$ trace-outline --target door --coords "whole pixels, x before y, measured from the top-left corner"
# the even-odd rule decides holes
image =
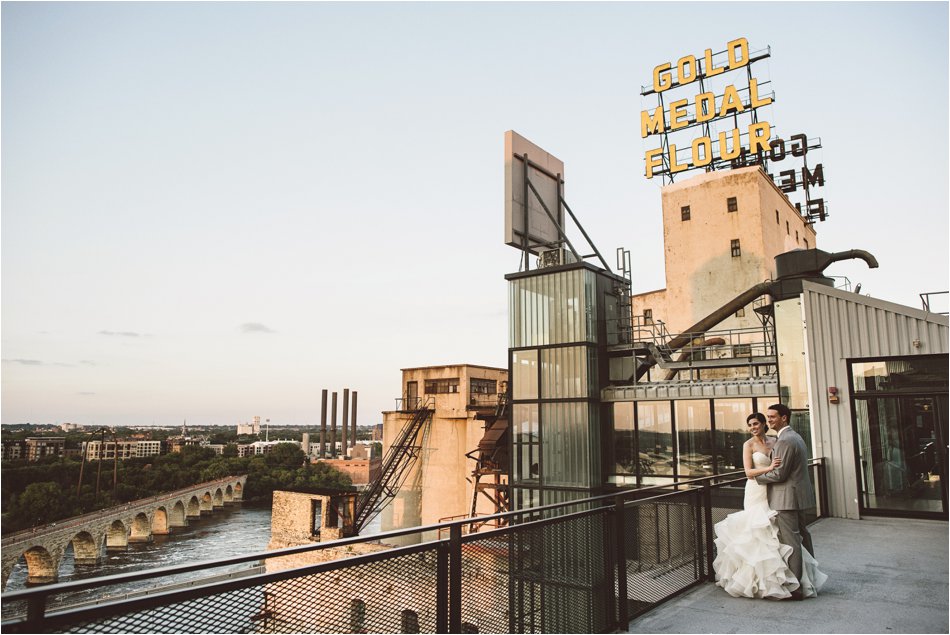
[[[406,385],[406,396],[405,403],[403,407],[407,410],[412,410],[418,408],[418,381],[409,381]]]
[[[862,487],[861,498],[862,512],[935,517],[947,517],[947,394],[919,396],[881,396],[856,399],[855,403]]]

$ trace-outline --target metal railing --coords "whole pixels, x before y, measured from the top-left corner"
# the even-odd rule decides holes
[[[627,628],[630,620],[696,585],[713,580],[714,524],[742,507],[744,477],[741,472],[718,475],[497,515],[507,521],[506,527],[465,534],[471,519],[242,556],[234,558],[40,587],[2,595],[4,612],[19,606],[20,614],[2,622],[4,632],[252,633],[413,632],[487,633],[605,632]],[[155,588],[150,595],[83,606],[70,599],[91,590],[100,596],[131,582],[167,584],[177,575],[262,562],[266,572],[182,589]],[[810,468],[820,503],[810,514],[812,519],[826,515],[827,492],[823,461],[818,458]],[[436,533],[447,529],[448,537],[401,547],[394,544],[418,541],[427,532]],[[341,558],[327,562],[326,549]]]

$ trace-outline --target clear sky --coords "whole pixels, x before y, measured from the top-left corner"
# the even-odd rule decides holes
[[[918,293],[948,289],[948,3],[340,3],[2,3],[2,422],[128,425],[235,424],[259,415],[278,424],[318,424],[321,389],[359,391],[359,424],[378,423],[400,394],[400,368],[457,362],[506,367],[507,305],[505,274],[518,269],[519,252],[503,244],[503,133],[512,128],[565,161],[566,198],[609,263],[619,245],[634,252],[634,293],[664,287],[659,180],[646,181],[640,132],[641,86],[650,83],[653,66],[745,36],[754,49],[771,45],[772,59],[762,68],[777,95],[771,120],[782,135],[803,132],[820,138],[832,218],[817,226],[819,246],[829,251],[865,248],[882,264],[872,271],[861,261],[838,263],[829,273],[862,283],[864,294],[919,307]]]

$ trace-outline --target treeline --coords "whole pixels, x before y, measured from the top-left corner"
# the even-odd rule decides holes
[[[248,474],[243,499],[269,502],[275,489],[303,492],[314,492],[325,489],[352,489],[350,477],[323,463],[310,464],[302,450],[294,443],[275,445],[269,453],[252,457],[218,456],[212,449],[188,445],[178,453],[120,461],[115,472],[112,460],[86,462],[84,467],[78,459],[51,457],[39,462],[5,461],[0,474],[2,514],[2,533],[7,533],[179,489],[233,475]]]

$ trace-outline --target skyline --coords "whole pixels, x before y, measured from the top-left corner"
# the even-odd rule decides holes
[[[659,179],[645,179],[643,155],[654,141],[640,139],[641,87],[650,83],[654,66],[746,36],[752,48],[773,48],[761,72],[776,91],[771,120],[779,137],[802,131],[821,138],[831,217],[816,226],[819,249],[865,249],[878,257],[880,269],[870,270],[861,262],[841,262],[828,269],[874,297],[920,308],[918,293],[947,290],[948,52],[947,3],[550,3],[6,3],[2,12],[2,423],[73,423],[109,425],[235,425],[258,415],[276,425],[319,425],[321,390],[359,392],[359,426],[378,423],[400,395],[401,368],[460,363],[507,366],[507,290],[503,275],[518,270],[520,253],[504,245],[503,134],[512,129],[565,161],[566,199],[609,264],[617,246],[632,251],[634,294],[664,287]]]

